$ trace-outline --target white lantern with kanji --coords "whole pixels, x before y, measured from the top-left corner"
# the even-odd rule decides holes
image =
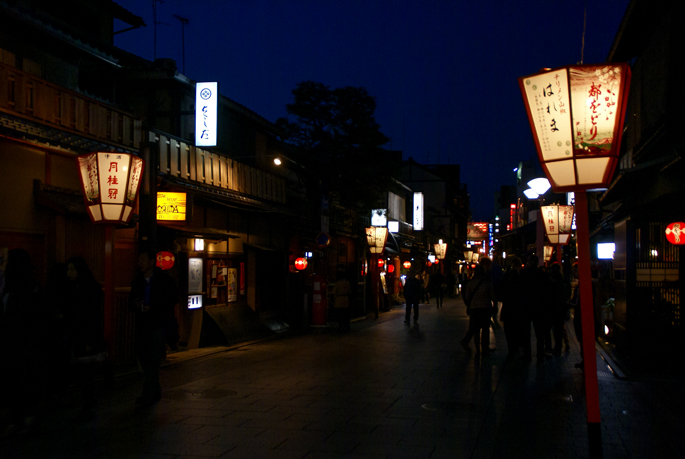
[[[569,243],[571,238],[574,210],[574,206],[561,205],[541,206],[541,214],[544,221],[546,234],[548,239],[551,244],[559,244],[564,245]]]
[[[94,152],[77,157],[84,201],[86,208],[91,219],[95,223],[108,223],[112,224],[125,223],[130,220],[138,192],[144,168],[144,160],[132,154],[117,152]]]
[[[519,83],[523,96],[541,164],[555,193],[584,190],[595,188],[606,188],[611,179],[618,160],[630,75],[628,64],[613,64],[577,65],[545,70],[535,74],[519,78]]]
[[[388,232],[387,227],[375,226],[365,228],[368,243],[370,250],[371,254],[379,254],[383,252],[387,238]]]
[[[443,260],[446,255],[447,245],[445,242],[444,244],[442,239],[440,239],[438,244],[434,244],[434,248],[436,253],[436,258],[439,260]]]

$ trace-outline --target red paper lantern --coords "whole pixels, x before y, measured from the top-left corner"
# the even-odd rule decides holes
[[[294,263],[295,267],[298,271],[304,270],[307,266],[308,263],[306,258],[301,257],[296,259]]]
[[[428,267],[432,266],[432,262],[431,261],[427,261],[426,264]]]
[[[389,273],[393,273],[394,271],[394,265],[389,265],[388,267],[388,271]]]
[[[665,232],[667,240],[671,243],[675,245],[681,245],[685,244],[685,222],[673,222],[667,226]]]
[[[411,263],[410,261],[406,261],[403,263],[403,267],[406,269],[410,269],[411,267]]]
[[[163,270],[171,269],[174,265],[175,260],[175,256],[170,252],[166,251],[162,251],[156,254],[156,266]]]
[[[380,268],[384,267],[385,263],[385,261],[381,259],[378,259],[378,267]]]
[[[437,264],[435,265],[439,264],[439,259],[434,259],[436,260],[432,263],[435,264]]]

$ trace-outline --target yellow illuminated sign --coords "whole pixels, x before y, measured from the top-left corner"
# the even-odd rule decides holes
[[[172,192],[157,192],[157,220],[174,221],[186,221],[186,207],[187,197],[186,193]]]

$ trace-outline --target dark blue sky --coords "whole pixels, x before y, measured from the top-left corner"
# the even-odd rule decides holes
[[[285,105],[293,100],[291,91],[299,81],[314,80],[333,87],[364,86],[377,100],[376,120],[392,142],[386,146],[422,163],[461,164],[461,181],[468,184],[474,220],[490,219],[494,211],[494,192],[503,184],[514,184],[513,168],[522,160],[537,157],[517,80],[542,68],[574,64],[581,60],[584,7],[587,2],[587,18],[583,63],[604,62],[630,0],[496,0],[471,1],[453,0],[164,0],[157,9],[157,34],[157,58],[174,58],[182,72],[181,23],[172,15],[176,14],[191,21],[185,26],[185,74],[195,81],[219,81],[221,93],[271,121],[286,115]],[[153,59],[153,0],[116,0],[119,4],[145,20],[148,27],[116,35],[115,45],[148,59]]]

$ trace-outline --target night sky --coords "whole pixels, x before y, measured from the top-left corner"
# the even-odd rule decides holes
[[[377,101],[376,119],[391,142],[385,146],[425,164],[461,164],[461,181],[468,185],[474,221],[491,219],[494,211],[494,193],[502,184],[514,184],[513,168],[521,161],[537,157],[517,80],[544,67],[570,65],[581,61],[584,7],[588,3],[583,64],[604,62],[630,0],[500,0],[496,1],[430,0],[164,0],[157,10],[157,58],[174,58],[181,73],[196,81],[219,81],[221,93],[271,121],[286,115],[285,105],[293,100],[291,92],[297,83],[311,79],[333,87],[364,86]],[[147,27],[115,35],[115,45],[152,61],[154,54],[153,0],[115,0],[119,4],[145,20]],[[185,68],[183,72],[181,23],[173,14],[190,20],[185,27]],[[115,31],[127,27],[118,22]]]

